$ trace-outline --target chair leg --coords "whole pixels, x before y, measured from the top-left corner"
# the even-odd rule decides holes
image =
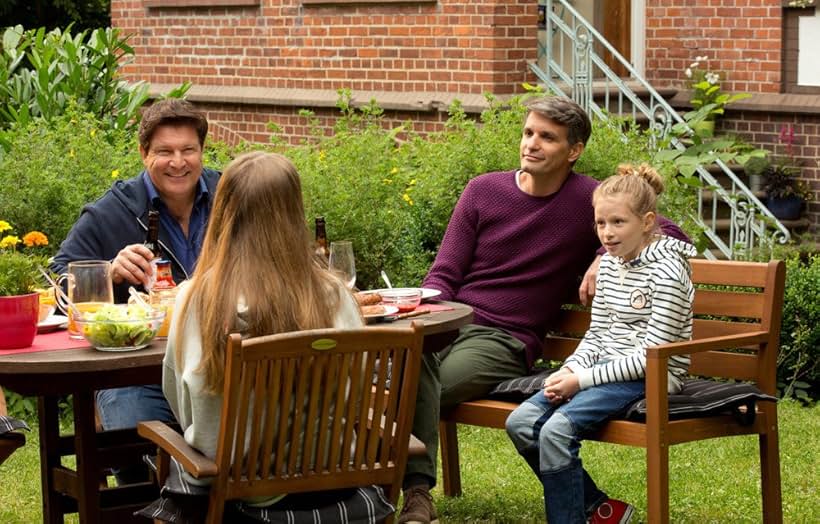
[[[444,493],[448,496],[461,496],[462,492],[460,472],[457,430],[457,423],[448,421],[441,421],[439,425],[443,486]]]
[[[211,488],[209,499],[208,511],[206,521],[207,524],[222,524],[224,513],[224,508],[225,502],[224,493],[219,489],[215,483]]]
[[[650,443],[647,448],[647,524],[669,524],[669,482],[668,469],[669,455],[667,446],[658,444],[654,445]]]
[[[770,409],[766,410],[767,432],[759,435],[759,446],[761,466],[761,481],[763,521],[768,524],[782,524],[783,520],[782,511],[781,484],[779,456],[778,430],[776,410],[776,406],[772,405]]]
[[[10,432],[0,437],[0,465],[17,449],[21,447],[25,444],[25,437],[22,433]]]

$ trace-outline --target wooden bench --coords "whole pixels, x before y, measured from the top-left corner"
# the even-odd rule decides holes
[[[719,437],[758,434],[761,471],[763,521],[769,523],[782,523],[781,488],[778,443],[777,409],[776,402],[758,402],[753,422],[744,424],[731,415],[724,415],[668,420],[667,370],[668,357],[677,354],[691,354],[690,374],[698,376],[728,378],[752,382],[765,394],[776,395],[776,367],[783,302],[785,267],[782,261],[762,263],[692,260],[693,280],[696,286],[694,336],[692,341],[662,345],[647,349],[646,390],[646,421],[611,420],[592,440],[646,448],[647,472],[647,511],[649,524],[669,522],[668,477],[669,445]],[[461,488],[456,427],[458,423],[504,429],[507,416],[519,404],[491,399],[483,399],[463,403],[447,413],[442,413],[440,429],[444,493],[450,496],[461,495]],[[543,356],[544,360],[562,360],[571,354],[589,323],[589,312],[564,310],[553,332],[563,334],[547,336]],[[735,289],[720,288],[716,291],[715,286],[731,286]]]

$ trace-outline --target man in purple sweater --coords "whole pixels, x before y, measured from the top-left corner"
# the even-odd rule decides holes
[[[598,182],[571,169],[582,153],[591,132],[591,122],[582,108],[570,100],[557,97],[543,97],[530,100],[520,145],[520,170],[488,173],[469,181],[455,208],[434,263],[423,284],[441,291],[440,299],[466,303],[474,308],[474,323],[462,329],[456,341],[438,355],[425,355],[420,381],[413,433],[427,445],[427,456],[409,458],[404,483],[404,505],[398,524],[426,524],[438,522],[429,489],[435,484],[439,412],[464,401],[484,396],[501,381],[528,374],[534,361],[541,353],[542,339],[561,305],[578,292],[584,304],[593,293],[599,257],[591,195]],[[585,492],[589,512],[608,498],[591,484]],[[664,234],[689,241],[676,225],[661,217],[660,223]]]

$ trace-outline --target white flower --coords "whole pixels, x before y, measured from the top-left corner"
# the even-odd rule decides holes
[[[718,83],[719,79],[719,75],[716,73],[706,73],[705,78],[709,84],[714,85]]]
[[[692,71],[690,68],[686,68],[684,72],[686,77],[689,78],[693,77],[692,76]]]
[[[689,65],[689,69],[693,69],[699,66],[699,62],[697,60]]]
[[[708,60],[708,56],[704,55],[705,56],[698,56],[694,59],[698,62],[704,61]]]

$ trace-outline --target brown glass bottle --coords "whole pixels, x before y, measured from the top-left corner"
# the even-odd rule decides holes
[[[144,244],[152,253],[155,259],[162,258],[162,253],[159,241],[159,236],[160,216],[159,211],[153,210],[149,210],[148,215],[148,230],[145,243]]]
[[[327,264],[329,257],[329,252],[326,231],[326,226],[324,217],[317,217],[315,220],[315,252],[317,256],[323,263]]]

